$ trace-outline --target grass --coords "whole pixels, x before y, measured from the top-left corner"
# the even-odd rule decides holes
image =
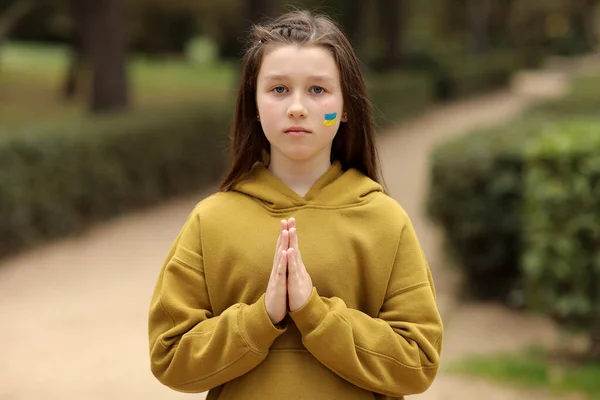
[[[600,400],[600,362],[581,362],[576,364],[572,362],[553,360],[540,349],[532,348],[517,354],[505,354],[501,355],[469,357],[456,362],[448,367],[449,372],[483,377],[488,379],[527,388],[545,388],[557,393],[569,393],[573,392],[585,394],[591,400]]]
[[[557,99],[544,102],[530,109],[527,113],[530,117],[535,118],[561,119],[582,116],[592,116],[597,115],[600,107],[600,74],[588,74],[574,77],[571,81],[570,87],[566,95]]]
[[[60,97],[60,89],[69,60],[69,50],[66,46],[15,42],[7,42],[0,47],[0,126],[4,126],[26,122],[33,118],[37,119],[82,113],[85,109],[85,100],[80,98],[73,102],[64,102]],[[233,65],[225,63],[199,66],[180,60],[156,60],[134,55],[128,59],[127,71],[133,107],[157,106],[211,98],[220,98],[231,95],[236,72]]]

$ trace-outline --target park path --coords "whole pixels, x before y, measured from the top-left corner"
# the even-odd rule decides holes
[[[146,321],[150,296],[160,267],[174,239],[194,205],[213,188],[188,197],[174,200],[158,207],[124,216],[94,228],[83,235],[59,241],[2,261],[0,265],[0,315],[3,321],[0,335],[3,345],[0,361],[0,400],[130,399],[163,400],[191,398],[162,387],[149,372]],[[545,321],[526,318],[498,307],[456,302],[456,278],[445,265],[440,248],[440,233],[426,219],[423,206],[427,185],[427,156],[437,143],[477,127],[501,123],[514,117],[541,97],[558,95],[562,92],[564,80],[554,73],[536,73],[518,85],[519,90],[506,90],[439,107],[395,128],[381,137],[379,143],[384,174],[390,192],[410,214],[432,268],[446,328],[443,361],[447,362],[465,354],[517,348],[527,342],[553,340],[553,330]],[[478,380],[453,377],[442,372],[430,390],[422,395],[410,397],[421,400],[446,399],[498,399],[535,398],[533,392],[527,394]],[[552,398],[542,393],[540,398]]]

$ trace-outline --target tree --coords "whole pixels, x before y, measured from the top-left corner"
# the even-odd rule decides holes
[[[467,5],[468,41],[468,48],[471,53],[476,54],[486,52],[489,46],[489,35],[490,15],[492,8],[492,0],[469,0]]]
[[[79,71],[89,69],[91,77],[91,92],[89,102],[89,108],[92,112],[97,113],[124,109],[129,106],[126,70],[126,44],[121,0],[71,0],[71,12],[76,28],[74,32],[74,56],[65,85],[65,93],[74,89]]]
[[[600,6],[600,0],[579,0],[572,3],[575,8],[574,12],[576,21],[576,26],[581,26],[583,39],[587,41],[588,48],[595,48],[598,44],[598,40],[596,28],[598,9]]]
[[[381,38],[384,44],[384,48],[383,65],[384,69],[391,69],[400,66],[403,61],[403,51],[402,47],[404,27],[407,15],[407,7],[406,0],[378,0],[378,10],[381,33]]]
[[[69,5],[72,23],[71,38],[71,55],[62,90],[62,95],[65,100],[72,100],[78,91],[82,73],[89,68],[89,62],[88,58],[85,54],[85,47],[83,37],[83,29],[87,23],[86,19],[87,15],[85,11],[85,4],[79,0],[69,0]]]
[[[245,8],[245,14],[247,22],[251,23],[255,23],[261,20],[266,17],[273,17],[277,13],[279,5],[277,0],[247,0],[244,2]]]
[[[86,3],[89,25],[85,27],[86,50],[89,55],[92,67],[92,90],[90,107],[93,112],[100,112],[126,108],[128,104],[128,97],[126,69],[126,45],[121,0],[79,0]]]

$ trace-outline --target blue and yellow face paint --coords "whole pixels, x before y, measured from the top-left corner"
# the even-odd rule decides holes
[[[325,116],[324,122],[323,122],[325,126],[332,126],[336,123],[337,119],[337,114],[335,111],[334,113],[326,114],[325,114],[324,118]]]

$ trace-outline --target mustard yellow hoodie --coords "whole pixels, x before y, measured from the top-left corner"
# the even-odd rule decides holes
[[[216,194],[203,200],[195,207],[175,241],[162,268],[152,297],[149,316],[149,333],[151,370],[158,380],[172,389],[183,392],[209,392],[208,399],[311,399],[389,399],[426,391],[438,371],[443,329],[435,300],[435,292],[429,268],[408,216],[398,203],[383,192],[381,186],[356,170],[343,171],[339,162],[335,162],[304,197],[299,196],[271,173],[263,163],[257,163],[249,174],[229,192]],[[296,217],[299,245],[305,265],[314,283],[313,292],[304,307],[286,316],[284,329],[277,329],[269,319],[265,306],[265,292],[271,271],[281,218]]]

